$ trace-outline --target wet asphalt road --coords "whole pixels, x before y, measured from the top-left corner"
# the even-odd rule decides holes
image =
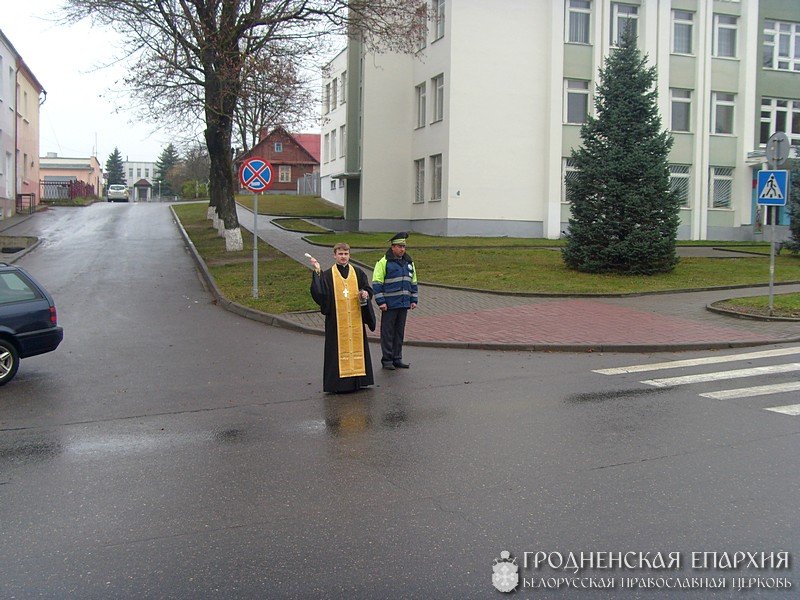
[[[499,595],[491,586],[491,563],[501,552],[657,551],[682,553],[685,567],[692,551],[800,551],[797,507],[800,418],[762,411],[765,400],[724,402],[698,398],[696,390],[644,387],[635,375],[613,379],[593,373],[591,369],[702,355],[537,354],[407,348],[411,371],[376,372],[376,388],[350,396],[324,396],[321,391],[322,339],[250,322],[211,304],[164,204],[97,204],[86,209],[56,209],[42,213],[6,233],[42,235],[44,244],[20,260],[54,295],[66,338],[56,353],[24,360],[16,379],[0,391],[0,598],[484,598]],[[517,592],[521,597],[608,598],[742,597],[731,588],[714,593],[653,590]],[[748,591],[748,597],[792,598],[800,582],[795,570],[757,575],[793,578],[793,590]],[[664,573],[646,570],[593,572],[594,577],[663,577]],[[573,576],[546,570],[525,577]],[[708,577],[709,573],[684,569],[683,575]]]

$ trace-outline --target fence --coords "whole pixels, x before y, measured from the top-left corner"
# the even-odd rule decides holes
[[[34,213],[36,209],[35,202],[35,194],[31,193],[22,193],[16,195],[16,214],[22,214],[26,213],[30,214]]]
[[[310,173],[305,175],[297,180],[297,195],[316,196],[320,196],[320,173]]]
[[[42,200],[60,200],[73,199],[77,197],[91,197],[96,195],[94,186],[78,180],[65,180],[49,181],[40,181],[41,187],[41,196]]]

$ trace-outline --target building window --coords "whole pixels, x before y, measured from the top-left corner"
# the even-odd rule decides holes
[[[346,95],[347,73],[345,70],[341,75],[341,81],[340,100],[340,104],[346,104]]]
[[[793,23],[765,20],[764,28],[763,67],[782,70],[800,71],[800,23]]]
[[[442,154],[438,154],[430,157],[432,175],[431,200],[441,200],[442,196]]]
[[[338,78],[334,78],[331,83],[331,99],[330,103],[331,105],[331,110],[335,110],[337,106],[338,88]]]
[[[792,146],[800,146],[800,100],[793,100],[769,98],[762,98],[761,105],[760,132],[760,144],[765,145],[772,134],[778,131],[786,133]]]
[[[278,174],[278,181],[281,183],[289,183],[292,181],[291,166],[289,165],[280,165],[278,169],[279,169]]]
[[[709,208],[731,208],[731,201],[733,182],[733,169],[728,167],[710,167],[710,181]]]
[[[620,46],[621,38],[626,29],[631,28],[634,34],[637,35],[638,13],[638,7],[620,3],[612,3],[611,40],[611,46]]]
[[[737,17],[732,15],[728,15],[714,14],[714,27],[713,56],[717,57],[732,58],[736,58]]]
[[[671,115],[670,130],[678,132],[689,132],[691,129],[690,125],[691,121],[691,90],[672,88],[670,89],[671,109]]]
[[[330,190],[335,190],[337,186],[337,184],[336,179],[334,179],[332,178],[330,182]]]
[[[433,100],[433,117],[432,122],[435,122],[443,120],[444,114],[444,75],[441,74],[431,80],[434,95]]]
[[[128,177],[129,179],[133,179],[133,168],[129,168],[128,171]]]
[[[136,171],[136,175],[137,179],[140,179],[141,177],[141,168],[137,168]]]
[[[563,158],[562,161],[562,195],[561,193],[562,202],[569,203],[573,201],[573,195],[572,184],[576,179],[579,171],[573,159],[571,158]]]
[[[333,129],[330,133],[330,160],[335,160],[337,157],[337,130]]]
[[[676,10],[672,11],[673,26],[672,31],[673,35],[672,46],[672,53],[692,55],[693,13],[688,11]]]
[[[585,122],[588,114],[589,100],[589,82],[584,80],[578,80],[566,79],[564,85],[565,85],[564,98],[564,122],[570,124],[581,124]]]
[[[149,168],[145,168],[144,173],[145,171],[145,178],[149,178]]]
[[[730,93],[712,92],[712,98],[711,133],[718,134],[733,134],[735,95]]]
[[[329,133],[324,135],[323,154],[323,162],[328,162],[330,159],[330,137]]]
[[[681,207],[686,207],[690,206],[689,196],[690,186],[690,166],[679,164],[669,164],[670,180],[670,190],[678,199]]]
[[[340,178],[338,181],[339,183],[339,187],[340,189],[345,187],[345,180],[344,178]]]
[[[342,125],[340,128],[339,144],[340,146],[340,158],[345,157],[346,151],[346,126]]]
[[[414,19],[415,21],[415,27],[417,31],[417,36],[415,46],[415,48],[418,52],[426,47],[428,27],[427,23],[428,19],[427,2],[423,2],[417,9]]]
[[[423,83],[415,87],[416,120],[416,128],[424,127],[426,124],[426,84]]]
[[[434,40],[438,40],[444,36],[445,28],[445,0],[433,0],[433,1],[435,36]]]
[[[324,102],[323,108],[324,114],[328,114],[330,111],[331,87],[329,83],[325,85]]]
[[[568,0],[567,5],[567,17],[565,21],[566,27],[566,41],[570,43],[590,44],[590,38],[591,6],[591,0]]]
[[[425,185],[425,159],[414,160],[415,182],[415,192],[414,203],[424,203]]]
[[[274,145],[274,152],[277,153],[282,153],[283,148],[282,143],[283,142],[275,142]]]

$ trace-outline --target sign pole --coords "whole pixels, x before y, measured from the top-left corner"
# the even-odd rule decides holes
[[[760,204],[763,198],[768,200],[765,213],[767,217],[771,217],[770,224],[770,254],[768,312],[769,316],[773,316],[774,308],[774,287],[776,231],[775,226],[778,215],[778,203],[772,200],[782,199],[781,205],[785,205],[788,192],[788,174],[784,171],[784,188],[780,194],[774,194],[775,189],[781,186],[776,179],[778,166],[785,162],[789,152],[790,143],[785,133],[778,131],[771,135],[766,145],[766,153],[768,168],[773,174],[766,182],[765,189],[761,185],[761,178],[759,174],[758,200]]]
[[[258,294],[258,232],[257,223],[259,194],[254,195],[254,210],[253,233],[253,282],[252,297],[256,299],[259,297]]]

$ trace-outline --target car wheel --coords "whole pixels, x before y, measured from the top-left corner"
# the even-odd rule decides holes
[[[4,385],[14,377],[18,369],[20,360],[19,355],[14,345],[10,342],[6,340],[0,339],[0,386]]]

